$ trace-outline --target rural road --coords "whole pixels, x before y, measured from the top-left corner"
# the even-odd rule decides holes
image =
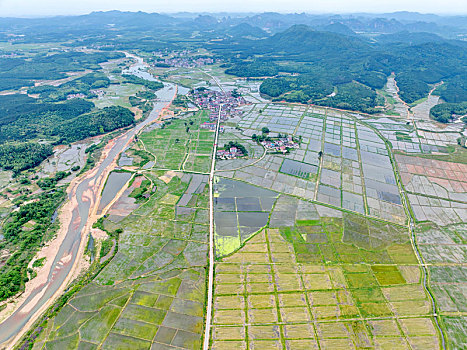
[[[203,350],[208,350],[210,343],[210,337],[212,318],[213,285],[214,267],[214,219],[213,196],[213,187],[215,167],[216,155],[217,151],[219,130],[220,128],[221,113],[223,105],[220,104],[217,122],[214,143],[211,168],[209,178],[209,219],[209,261],[208,284],[208,291],[206,311],[205,328]],[[208,73],[204,72],[214,80],[223,93],[225,91],[219,83],[217,79]]]
[[[214,219],[213,196],[213,188],[215,164],[217,149],[221,110],[222,110],[222,105],[220,105],[216,129],[211,168],[209,176],[209,219],[209,262],[208,285],[208,294],[206,310],[206,320],[204,342],[203,350],[209,350],[211,324],[212,312],[213,288],[214,260]]]

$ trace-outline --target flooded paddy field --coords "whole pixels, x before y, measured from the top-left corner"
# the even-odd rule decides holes
[[[425,100],[418,104],[412,107],[411,110],[413,114],[413,118],[416,119],[426,120],[430,120],[430,109],[440,103],[440,97],[438,96],[432,95],[430,94]]]
[[[312,176],[317,174],[318,170],[317,166],[310,164],[298,162],[290,159],[285,159],[281,166],[280,171],[285,174],[296,176],[301,178],[308,179]]]
[[[399,165],[403,183],[408,191],[421,194],[442,198],[467,202],[466,198],[467,190],[467,165],[463,164],[433,160],[416,157],[397,155],[396,159]]]
[[[17,308],[15,312],[0,324],[0,342],[5,342],[15,337],[30,320],[34,318],[41,308],[46,307],[52,298],[64,288],[64,283],[70,275],[76,266],[75,262],[79,253],[79,249],[82,241],[87,235],[83,234],[83,230],[87,224],[88,217],[93,205],[100,194],[96,187],[96,182],[103,180],[103,175],[113,161],[117,159],[120,152],[124,150],[129,141],[143,128],[157,118],[161,109],[165,107],[168,102],[159,102],[154,104],[154,109],[148,118],[132,129],[114,139],[107,148],[107,157],[86,177],[73,188],[69,198],[73,200],[69,215],[69,222],[55,257],[51,263],[49,274],[45,282],[33,289],[24,302]],[[170,101],[173,97],[175,90],[173,86],[167,85],[158,93],[163,101]],[[75,335],[58,340],[58,348],[63,348],[65,343],[72,344],[76,341]],[[105,318],[108,314],[106,309],[101,316]],[[46,338],[50,335],[42,332],[41,336]],[[79,326],[78,322],[72,324]],[[90,328],[95,330],[95,325]]]
[[[182,349],[191,349],[200,347],[202,337],[205,295],[205,267],[207,259],[208,209],[208,195],[205,176],[178,173],[166,183],[160,180],[161,172],[151,172],[146,175],[157,188],[146,202],[136,205],[129,202],[130,188],[133,192],[144,181],[141,176],[136,178],[132,184],[111,208],[108,216],[103,223],[107,232],[123,229],[119,237],[118,252],[92,283],[78,292],[48,324],[36,343],[35,348],[60,346],[71,347],[80,347],[98,343],[104,348],[116,348],[122,344],[131,348],[151,348],[176,347]],[[179,207],[192,210],[190,215],[178,212]]]
[[[90,140],[92,141],[75,143],[68,146],[60,146],[55,148],[53,156],[52,156],[42,163],[41,168],[37,174],[40,178],[53,176],[57,172],[62,171],[69,172],[73,168],[78,166],[80,170],[85,164],[87,155],[85,152],[86,148],[93,144],[98,143],[100,140]],[[67,177],[60,183],[69,183],[72,179],[72,177]]]
[[[262,188],[250,185],[246,183],[222,178],[216,178],[215,183],[214,215],[216,256],[221,256],[228,255],[237,249],[255,233],[267,224],[270,212],[278,195],[278,193]]]
[[[127,148],[121,155],[118,162],[118,166],[129,166],[133,165],[133,157],[129,156],[129,155],[127,151],[129,150]]]
[[[409,201],[413,210],[415,219],[420,222],[426,221],[430,221],[440,225],[447,225],[465,222],[467,219],[467,204],[462,202],[444,200],[439,198],[433,198],[422,195],[409,193],[408,196]]]
[[[443,322],[446,324],[448,330],[449,338],[454,348],[462,348],[465,344],[465,335],[466,327],[465,318],[461,315],[466,312],[467,298],[467,272],[465,266],[467,259],[465,252],[465,245],[461,243],[467,236],[467,228],[466,224],[453,225],[449,226],[431,224],[427,223],[419,227],[417,231],[418,242],[426,262],[430,264],[430,281],[431,289],[434,293]]]
[[[373,127],[378,129],[385,138],[390,142],[393,149],[412,154],[417,153],[422,153],[429,154],[438,152],[447,153],[450,147],[457,144],[457,140],[461,135],[463,129],[452,125],[444,125],[434,122],[415,122],[416,128],[413,123],[407,123],[403,121],[396,120],[383,117],[384,118],[372,118],[364,121]]]
[[[102,212],[102,210],[108,206],[112,200],[116,197],[117,193],[123,189],[123,188],[128,182],[132,176],[132,173],[128,172],[123,172],[115,171],[109,174],[107,179],[106,184],[102,193],[102,197],[99,204],[98,213]]]
[[[110,85],[108,88],[101,89],[105,92],[103,96],[93,100],[97,108],[102,108],[117,105],[128,108],[132,107],[129,101],[129,96],[134,96],[138,92],[143,90],[142,85],[128,84],[123,85],[119,84]]]
[[[131,144],[121,155],[118,161],[118,166],[123,167],[127,169],[150,169],[155,163],[155,156],[145,150],[144,144],[139,141]]]
[[[228,177],[244,181],[273,190],[328,204],[337,207],[398,223],[405,223],[406,217],[387,147],[383,139],[370,128],[357,122],[342,112],[330,111],[314,107],[290,106],[275,104],[258,104],[249,107],[239,123],[245,129],[244,134],[259,133],[263,127],[267,127],[270,131],[300,137],[300,147],[286,155],[268,155],[263,159],[251,166],[247,166],[223,174]],[[387,119],[378,122],[390,124],[391,120]]]
[[[416,163],[391,154],[393,149],[413,154],[438,152],[451,143],[456,132],[446,134],[418,129],[404,119],[369,117],[322,108],[259,102],[242,108],[244,115],[230,120],[218,143],[238,141],[248,149],[248,158],[217,162],[214,188],[215,270],[212,349],[280,349],[285,348],[328,349],[351,348],[438,348],[440,341],[429,296],[424,288],[420,263],[412,245],[403,191],[411,191],[408,197],[417,220],[434,220],[440,225],[426,230],[415,222],[417,241],[433,276],[433,289],[444,320],[457,343],[462,345],[463,319],[458,313],[465,312],[464,253],[465,229],[459,225],[443,227],[466,219],[467,205],[456,195],[463,195],[454,165]],[[120,343],[129,348],[200,348],[204,323],[205,285],[209,224],[209,197],[208,174],[215,134],[199,127],[209,116],[202,112],[150,128],[140,138],[141,148],[154,158],[142,166],[130,147],[119,160],[119,165],[138,168],[140,173],[110,208],[102,225],[110,233],[120,229],[118,251],[93,282],[72,298],[47,326],[34,348],[81,347],[117,348]],[[262,127],[270,128],[271,134],[293,135],[300,139],[300,147],[287,154],[263,154],[264,148],[251,140],[253,132],[260,136]],[[213,85],[214,81],[179,70],[170,77],[189,86]],[[249,91],[252,102],[255,88],[248,83],[236,84],[214,69],[211,73],[220,79],[227,90],[238,86]],[[147,198],[135,197],[145,180],[150,182]],[[447,184],[437,172],[442,168],[449,172]],[[408,110],[396,102],[395,107],[404,118]],[[442,274],[453,276],[444,286]],[[399,171],[404,187],[399,187]]]
[[[245,161],[240,168],[218,166],[220,176],[270,190],[278,194],[266,225],[258,229],[243,247],[239,238],[238,199],[220,195],[215,199],[216,249],[227,253],[216,262],[213,348],[279,348],[305,344],[307,349],[323,349],[364,347],[439,348],[440,338],[430,297],[425,289],[417,256],[412,245],[407,223],[409,214],[415,218],[415,237],[423,260],[433,265],[429,274],[437,274],[430,286],[435,290],[435,301],[441,303],[441,318],[446,324],[453,344],[462,344],[464,303],[467,299],[463,266],[467,258],[464,253],[465,229],[460,223],[467,221],[467,212],[462,163],[427,158],[432,155],[446,158],[463,130],[455,125],[442,126],[427,120],[414,123],[388,116],[371,117],[320,108],[268,103],[260,103],[242,107],[243,115],[237,120],[243,136],[260,135],[262,127],[267,127],[274,136],[278,133],[301,136],[300,147],[286,155],[270,154],[249,166]],[[239,204],[261,213],[256,197]],[[431,221],[435,228],[425,231],[420,221]],[[407,106],[395,103],[404,117],[408,114]],[[451,276],[447,285],[443,285],[443,272]],[[220,239],[217,224],[223,231],[224,238]],[[240,246],[236,253],[230,254],[232,248]],[[404,200],[403,192],[407,192],[408,204]]]
[[[227,171],[247,166],[253,163],[258,161],[263,155],[265,151],[263,147],[255,142],[251,140],[251,137],[243,135],[241,131],[231,127],[226,127],[224,132],[219,135],[219,142],[218,140],[219,147],[222,147],[230,142],[237,142],[246,148],[248,155],[245,157],[235,159],[221,160],[216,160],[216,171]]]
[[[176,83],[184,87],[189,88],[193,88],[197,87],[201,83],[205,83],[208,77],[202,72],[198,69],[194,68],[175,68],[177,67],[165,68],[156,67],[151,69],[152,72],[166,80]]]
[[[467,165],[463,164],[401,155],[396,155],[396,159],[400,170],[402,182],[409,193],[408,198],[415,216],[415,220],[422,221],[430,220],[440,225],[445,225],[467,221],[467,203],[466,199],[467,187],[467,179],[465,175]]]
[[[409,116],[409,107],[403,102],[399,96],[399,93],[394,76],[389,76],[384,91],[386,94],[386,101],[391,108],[393,113],[405,119]]]
[[[136,176],[130,181],[129,185],[118,199],[109,209],[106,214],[110,218],[108,219],[115,222],[119,222],[140,206],[144,202],[136,195],[140,192],[143,193],[147,191],[152,193],[151,182],[148,184],[144,183],[149,181],[143,176]]]

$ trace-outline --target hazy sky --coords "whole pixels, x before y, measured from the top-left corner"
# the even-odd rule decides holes
[[[186,11],[199,12],[203,11],[212,12],[230,11],[235,12],[260,12],[267,11],[290,12],[333,13],[366,12],[388,12],[406,10],[427,13],[467,14],[467,0],[332,0],[238,0],[234,1],[214,0],[177,0],[173,1],[161,0],[0,0],[0,16],[27,16],[65,14],[82,14],[100,10],[114,10],[156,12],[173,12]]]

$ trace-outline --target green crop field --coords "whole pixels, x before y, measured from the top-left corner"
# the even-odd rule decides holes
[[[200,125],[209,120],[207,111],[201,111],[194,116],[176,119],[166,122],[163,128],[158,128],[142,134],[141,138],[146,150],[156,157],[155,169],[183,170],[189,170],[197,172],[208,173],[210,166],[210,160],[212,156],[214,133],[212,132],[200,129]]]
[[[158,188],[149,200],[118,223],[111,221],[112,215],[102,223],[107,230],[123,229],[118,242],[118,252],[94,280],[75,295],[56,316],[48,321],[46,329],[35,343],[34,348],[66,348],[139,349],[160,348],[171,345],[179,348],[192,349],[199,347],[203,328],[205,293],[205,276],[204,269],[207,259],[207,219],[195,221],[199,212],[207,211],[207,195],[206,178],[199,175],[190,175],[179,173],[167,184],[160,180],[160,171],[146,174]]]

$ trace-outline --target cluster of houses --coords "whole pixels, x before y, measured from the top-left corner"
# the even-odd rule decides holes
[[[208,109],[210,112],[210,121],[212,122],[217,120],[220,106],[222,105],[221,114],[220,112],[221,121],[225,121],[229,118],[240,114],[240,112],[236,108],[247,103],[242,96],[235,97],[229,92],[224,93],[224,92],[202,89],[195,89],[190,94],[191,99],[202,109]]]
[[[172,67],[189,68],[194,68],[212,64],[216,62],[212,57],[198,56],[192,56],[192,51],[189,50],[175,51],[170,52],[167,50],[163,51],[159,51],[153,52],[154,57],[159,57],[158,63],[162,63],[168,65]],[[170,57],[162,58],[165,56],[169,56]]]
[[[93,89],[95,90],[90,90],[90,94],[98,96],[98,98],[102,98],[105,94],[105,92],[103,90],[99,89]]]
[[[231,147],[227,150],[217,150],[216,157],[219,159],[227,160],[230,159],[234,159],[245,156],[244,155],[243,153],[239,148],[235,147]]]
[[[76,94],[71,94],[67,95],[67,100],[69,100],[79,98],[86,98],[86,95],[82,93],[78,93]]]
[[[200,129],[203,129],[212,131],[216,131],[217,123],[218,122],[204,122],[204,123],[200,125]],[[224,131],[224,126],[220,125],[219,130],[220,133],[223,133]]]
[[[260,144],[264,146],[267,151],[274,152],[286,153],[291,149],[296,149],[300,148],[299,143],[295,142],[291,136],[287,137],[285,137],[267,141],[268,140],[261,141]]]
[[[157,62],[160,63],[166,64],[172,67],[187,68],[194,68],[201,67],[207,65],[213,64],[214,62],[215,61],[211,58],[207,58],[201,57],[198,58],[194,57],[175,57],[171,58],[166,58],[159,61]]]

